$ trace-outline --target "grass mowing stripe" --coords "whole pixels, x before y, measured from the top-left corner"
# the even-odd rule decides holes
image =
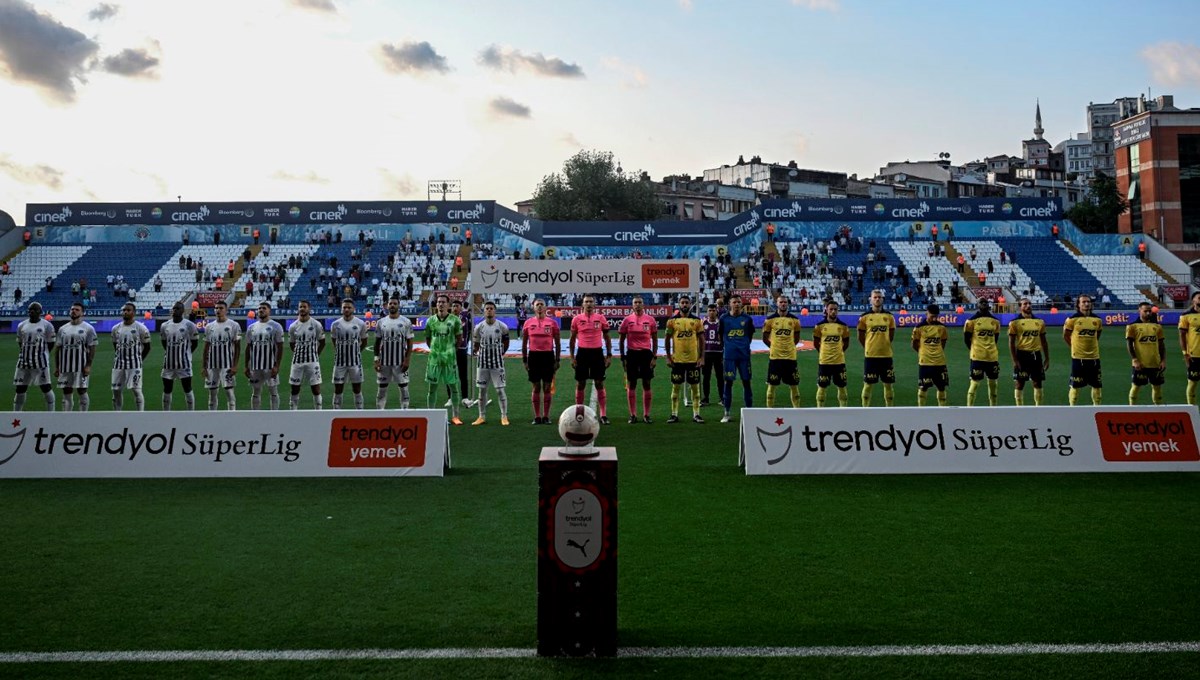
[[[1074,654],[1130,654],[1200,652],[1200,642],[1143,642],[1136,643],[964,645],[776,647],[632,647],[618,649],[619,658],[844,658],[967,656],[982,656]],[[439,649],[287,650],[241,650],[70,652],[34,652],[0,653],[0,663],[66,663],[224,661],[280,661],[478,659],[511,659],[536,657],[536,650],[521,648],[447,648]]]

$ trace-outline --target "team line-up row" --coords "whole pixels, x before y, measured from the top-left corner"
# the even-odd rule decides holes
[[[326,346],[326,331],[303,300],[296,320],[285,333],[265,302],[247,331],[243,357],[241,329],[223,302],[216,305],[216,319],[205,326],[201,368],[212,411],[224,389],[229,409],[236,409],[235,377],[243,366],[252,391],[251,409],[262,409],[264,387],[268,392],[268,408],[279,409],[278,382],[285,334],[292,353],[290,407],[298,409],[302,385],[309,384],[315,408],[322,408],[320,357]],[[708,404],[710,376],[715,373],[726,423],[731,421],[733,380],[741,379],[745,407],[752,407],[751,342],[757,331],[739,296],[733,296],[725,314],[710,304],[704,317],[694,316],[690,295],[678,299],[678,311],[665,324],[664,353],[671,372],[671,422],[678,422],[680,401],[690,396],[694,422],[704,423],[699,408]],[[502,425],[509,425],[504,360],[510,339],[510,328],[495,317],[495,304],[484,304],[485,319],[475,326],[443,294],[425,325],[427,402],[431,406],[443,385],[448,393],[451,422],[459,425],[459,388],[465,391],[467,362],[474,357],[479,400],[462,393],[462,405],[479,407],[475,424],[485,424],[490,386],[498,398]],[[29,385],[41,387],[49,410],[55,408],[50,356],[65,410],[88,410],[88,384],[99,338],[78,304],[71,308],[70,321],[55,331],[35,302],[17,329],[19,352],[15,378],[14,410],[23,410]],[[630,422],[651,422],[651,383],[658,358],[658,324],[635,295],[632,312],[618,324],[618,353],[624,369]],[[595,297],[588,294],[570,324],[569,353],[576,381],[575,404],[583,403],[588,380],[594,384],[601,423],[608,424],[605,376],[613,355],[609,321],[595,310]],[[521,330],[522,360],[532,384],[533,424],[549,424],[554,380],[560,364],[561,334],[557,320],[547,315],[544,301],[536,300]],[[415,334],[411,320],[399,314],[399,300],[391,299],[375,330],[374,367],[379,388],[375,406],[385,408],[390,384],[398,387],[402,409],[410,406],[408,371]],[[872,309],[858,318],[857,338],[865,353],[861,405],[870,407],[874,385],[882,382],[885,405],[893,406],[895,318],[883,308],[883,292],[871,294]],[[1051,358],[1045,323],[1034,315],[1027,298],[1006,331],[1013,370],[1015,404],[1023,405],[1025,383],[1033,383],[1033,404],[1043,404],[1042,387]],[[1080,390],[1090,387],[1093,404],[1101,404],[1100,336],[1104,328],[1089,297],[1081,295],[1062,332],[1071,354],[1069,403],[1076,404]],[[783,295],[763,324],[761,338],[769,349],[766,404],[774,407],[777,386],[787,385],[792,406],[801,406],[797,357],[801,326]],[[1130,403],[1136,403],[1140,387],[1151,385],[1153,402],[1161,404],[1167,361],[1164,332],[1150,303],[1141,304],[1137,321],[1126,326],[1125,338],[1132,365]],[[128,302],[111,334],[115,353],[112,381],[114,408],[123,408],[123,392],[132,391],[137,409],[143,410],[142,365],[152,348],[150,330],[135,318],[137,308]],[[351,384],[355,408],[364,408],[362,352],[368,347],[368,326],[355,315],[354,301],[344,300],[341,317],[332,322],[334,408],[341,408],[345,383]],[[163,409],[171,409],[174,382],[179,379],[188,409],[193,409],[192,361],[201,333],[178,302],[158,331],[163,351]],[[835,386],[839,405],[848,406],[846,358],[852,332],[838,317],[838,303],[829,301],[812,335],[818,354],[816,405],[825,406],[827,388]],[[978,386],[986,381],[989,405],[998,404],[1000,339],[1006,334],[983,300],[976,314],[965,323],[964,338],[970,352],[970,380],[966,404],[975,405]],[[911,346],[918,356],[918,405],[925,405],[928,391],[934,388],[939,405],[948,404],[947,328],[938,321],[939,306],[930,304],[924,321],[912,329]],[[1179,321],[1179,340],[1188,379],[1187,402],[1195,405],[1200,372],[1200,291]],[[473,352],[468,356],[464,335],[470,335]],[[705,394],[699,393],[703,370]]]

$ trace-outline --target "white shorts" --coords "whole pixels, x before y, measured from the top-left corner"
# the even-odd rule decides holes
[[[262,385],[269,387],[277,387],[279,383],[279,378],[277,374],[274,376],[271,375],[271,370],[255,369],[246,371],[249,384],[256,387]]]
[[[132,389],[136,390],[142,388],[143,371],[140,369],[112,369],[111,373],[112,377],[112,386],[114,390],[127,389]]]
[[[88,389],[90,376],[86,375],[82,372],[75,372],[73,373],[63,373],[58,376],[58,388],[63,389],[69,388],[76,389]]]
[[[320,364],[316,361],[291,365],[289,383],[293,386],[298,386],[307,381],[309,385],[316,386],[322,384],[322,377],[320,369]]]
[[[408,371],[403,370],[400,366],[382,366],[377,373],[377,381],[380,386],[392,384],[396,384],[402,387],[409,385],[409,378]]]
[[[491,369],[477,368],[476,383],[478,387],[483,388],[490,384],[493,388],[500,389],[506,387],[505,376],[505,368]]]
[[[342,367],[336,366],[333,368],[332,381],[334,385],[341,385],[347,382],[354,384],[361,384],[363,381],[363,370],[361,366],[355,367]]]
[[[13,383],[15,386],[44,385],[50,384],[50,371],[47,366],[42,368],[17,368],[14,374]]]
[[[205,371],[205,387],[210,390],[222,387],[229,389],[235,387],[235,375],[230,368],[210,368]]]
[[[162,368],[160,374],[161,378],[167,380],[173,380],[178,379],[191,378],[193,373],[191,368],[186,368],[172,369]]]

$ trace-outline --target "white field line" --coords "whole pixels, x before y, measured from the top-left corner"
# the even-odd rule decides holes
[[[787,647],[627,647],[618,649],[618,658],[842,658],[1051,655],[1179,653],[1200,653],[1200,641],[1166,642],[1059,644],[1024,643],[1000,645],[910,645]],[[439,649],[283,650],[190,650],[132,651],[15,652],[0,653],[0,664],[45,663],[280,661],[516,659],[537,657],[536,650],[529,648],[443,648]]]

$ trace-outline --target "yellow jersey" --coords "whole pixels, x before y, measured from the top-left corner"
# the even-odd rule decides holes
[[[666,326],[666,337],[673,337],[672,357],[673,361],[679,363],[697,363],[699,355],[699,342],[702,331],[702,323],[700,319],[692,316],[679,316],[668,320]]]
[[[1178,325],[1179,330],[1186,334],[1185,339],[1188,352],[1192,358],[1200,359],[1200,312],[1192,311],[1181,314]]]
[[[864,354],[866,358],[892,358],[893,354],[891,336],[896,327],[895,319],[889,312],[868,312],[860,316],[857,325],[857,330],[866,333]]]
[[[1045,335],[1045,324],[1043,320],[1035,317],[1026,318],[1019,316],[1008,324],[1008,335],[1016,341],[1016,350],[1024,352],[1040,352],[1042,348],[1042,339]]]
[[[1092,315],[1085,316],[1077,313],[1068,318],[1064,326],[1064,334],[1071,331],[1071,354],[1073,359],[1081,359],[1092,360],[1099,359],[1099,337],[1103,324],[1099,317]]]
[[[789,314],[783,316],[774,313],[764,321],[764,337],[769,339],[770,345],[769,359],[775,359],[796,360],[796,347],[800,337],[801,327],[799,319]]]
[[[1159,343],[1166,339],[1161,324],[1154,322],[1138,322],[1127,324],[1125,338],[1132,343],[1134,353],[1143,368],[1159,368],[1162,364],[1162,357],[1159,351]]]
[[[850,332],[848,326],[840,320],[829,321],[825,320],[815,326],[813,332],[814,343],[819,350],[818,365],[841,365],[846,363],[844,348],[846,340],[850,338]]]
[[[946,366],[946,357],[944,348],[948,338],[947,328],[939,322],[924,321],[913,329],[912,338],[918,342],[918,361],[920,366]]]
[[[964,332],[972,335],[969,358],[974,361],[989,362],[998,362],[999,358],[997,339],[1000,335],[1001,329],[1000,321],[995,317],[988,314],[977,314],[965,322]]]

